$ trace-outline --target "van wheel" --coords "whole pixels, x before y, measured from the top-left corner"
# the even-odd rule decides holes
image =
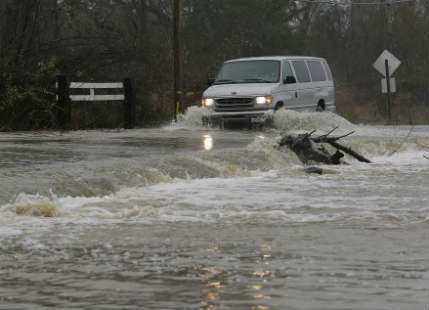
[[[275,106],[274,111],[276,111],[282,108],[283,108],[284,105],[283,102],[277,102]]]
[[[316,110],[318,112],[322,112],[326,110],[326,106],[324,101],[322,100],[320,100],[317,105]]]

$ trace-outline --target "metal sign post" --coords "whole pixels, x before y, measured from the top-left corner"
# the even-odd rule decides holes
[[[395,79],[391,77],[398,67],[400,66],[401,62],[392,54],[389,51],[385,50],[376,60],[373,65],[376,70],[386,78],[382,80],[382,93],[387,93],[387,113],[389,121],[391,120],[391,94],[396,92],[396,83]]]
[[[391,93],[390,80],[389,63],[388,59],[385,59],[385,64],[387,87],[387,109],[388,119],[390,122],[391,118]]]

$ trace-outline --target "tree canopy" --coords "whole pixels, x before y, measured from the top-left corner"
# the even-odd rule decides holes
[[[325,57],[332,66],[336,83],[339,112],[356,121],[366,120],[377,121],[383,118],[379,76],[372,68],[372,63],[386,47],[403,62],[396,75],[399,91],[395,100],[406,106],[410,121],[428,121],[411,112],[428,106],[428,80],[429,10],[427,2],[420,0],[387,4],[383,1],[374,5],[333,5],[327,2],[279,0],[183,0],[182,31],[184,43],[184,89],[196,95],[184,97],[187,106],[198,103],[199,96],[206,86],[207,77],[216,72],[224,60],[239,57],[269,55],[305,55]],[[173,22],[173,0],[3,0],[0,4],[0,129],[23,129],[56,127],[56,121],[53,113],[55,76],[61,73],[74,80],[97,81],[116,81],[128,77],[135,78],[138,89],[138,123],[142,125],[169,119],[172,114],[173,61],[172,48]],[[397,114],[402,115],[402,110],[398,107]]]

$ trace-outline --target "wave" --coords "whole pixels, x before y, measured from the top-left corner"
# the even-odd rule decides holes
[[[273,119],[274,127],[277,129],[290,132],[291,131],[310,131],[317,130],[324,131],[329,131],[336,127],[337,127],[343,130],[353,130],[356,126],[344,118],[335,113],[327,112],[299,112],[292,110],[282,109],[274,113]]]
[[[327,205],[336,205],[336,197],[324,205],[323,199],[329,200],[329,191],[325,192],[322,201],[314,194],[313,183],[317,191],[323,191],[328,185],[335,187],[344,179],[350,181],[351,187],[356,186],[353,180],[360,176],[362,182],[374,175],[394,175],[393,170],[407,173],[408,166],[412,165],[411,171],[415,171],[417,167],[427,174],[428,161],[422,156],[427,153],[429,142],[427,134],[411,134],[408,128],[375,127],[355,125],[335,114],[315,112],[298,112],[280,109],[273,117],[274,127],[261,131],[246,132],[243,146],[196,151],[188,150],[176,153],[162,148],[158,154],[144,155],[124,160],[109,159],[99,164],[92,161],[71,163],[69,168],[60,171],[56,166],[48,166],[54,171],[47,171],[43,174],[49,182],[35,189],[39,193],[21,192],[9,202],[0,206],[0,222],[4,223],[23,218],[56,218],[68,220],[97,219],[119,220],[131,218],[152,221],[217,221],[221,219],[228,221],[278,221],[285,223],[345,221],[374,218],[374,223],[386,221],[378,212],[368,211],[363,218],[361,214],[363,206],[353,204],[347,212],[329,212]],[[323,134],[338,126],[339,133],[355,130],[355,134],[344,139],[344,143],[373,161],[372,165],[363,165],[350,158],[345,159],[352,165],[325,168],[328,174],[320,177],[308,176],[302,170],[302,166],[295,154],[286,148],[278,148],[276,142],[279,135],[286,131],[299,132],[317,129]],[[202,127],[201,118],[206,111],[197,107],[191,107],[185,114],[180,116],[177,123],[161,130],[192,129],[207,137],[207,144],[216,144],[216,137],[224,138],[238,134],[232,131],[211,131]],[[413,214],[405,213],[406,221],[420,221],[428,218],[413,218]],[[303,205],[309,207],[303,211]]]
[[[59,209],[55,202],[47,197],[38,194],[34,195],[29,195],[24,193],[20,193],[12,203],[1,206],[0,210],[4,213],[12,213],[18,215],[30,216],[39,217],[57,217],[60,213]]]
[[[389,197],[387,193],[383,197],[373,196],[378,192],[365,189],[368,193],[365,197],[357,197],[353,199],[337,196],[332,190],[338,175],[328,175],[321,178],[306,176],[297,166],[281,171],[274,171],[233,178],[213,178],[197,180],[174,180],[168,183],[162,183],[147,187],[128,187],[106,196],[94,197],[58,197],[53,194],[45,196],[39,195],[20,194],[14,201],[0,207],[0,214],[3,227],[12,234],[15,222],[21,225],[26,222],[41,225],[33,218],[55,218],[64,223],[79,223],[94,224],[134,219],[142,223],[177,222],[230,223],[297,224],[320,223],[333,223],[350,227],[362,225],[380,227],[427,223],[429,219],[424,201],[417,205],[408,206],[407,200],[418,202],[418,198],[409,197],[403,201],[398,197]],[[352,180],[355,172],[349,169],[343,178]],[[352,188],[347,186],[342,189],[354,195],[358,195]],[[389,198],[397,203],[380,204],[380,199],[386,202]],[[366,184],[361,184],[362,189]],[[318,194],[313,194],[316,189]]]
[[[272,170],[302,169],[302,165],[295,154],[285,147],[277,148],[277,138],[281,132],[277,131],[254,132],[250,143],[245,147],[214,149],[208,152],[204,151],[190,151],[186,152],[161,154],[157,156],[146,156],[124,161],[118,160],[108,160],[99,164],[87,163],[79,165],[73,164],[61,171],[56,167],[51,167],[52,171],[44,173],[43,183],[31,190],[24,190],[29,194],[40,194],[49,197],[49,189],[62,197],[100,197],[112,194],[126,188],[139,188],[168,183],[173,183],[179,180],[200,180],[214,178],[227,178],[248,177],[256,173],[262,173]],[[369,137],[359,134],[360,128],[356,127],[356,134],[343,140],[343,144],[352,148],[372,161],[373,165],[362,165],[349,156],[344,157],[348,163],[353,165],[353,169],[399,169],[408,165],[419,165],[423,170],[429,162],[423,156],[427,153],[428,137],[415,137],[388,139],[377,137]],[[42,200],[36,209],[27,209],[20,207],[23,213],[35,213],[39,212],[48,214],[54,210],[42,209],[46,201]],[[20,180],[9,179],[13,184],[19,184]],[[11,195],[5,192],[8,199],[2,203],[9,201]],[[211,137],[212,143],[216,143],[215,136]],[[340,171],[346,168],[340,167],[333,170]],[[29,183],[26,187],[31,188]]]

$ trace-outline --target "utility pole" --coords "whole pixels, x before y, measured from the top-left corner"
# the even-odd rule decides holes
[[[426,35],[427,53],[426,72],[426,78],[427,84],[426,82],[425,101],[426,106],[429,110],[429,1],[426,1],[425,10],[426,8],[426,23],[427,21],[426,30]]]
[[[183,83],[182,60],[182,48],[183,46],[181,32],[181,0],[174,0],[174,36],[173,40],[174,68],[174,121],[177,121],[177,116],[181,111],[181,96],[183,92]]]

